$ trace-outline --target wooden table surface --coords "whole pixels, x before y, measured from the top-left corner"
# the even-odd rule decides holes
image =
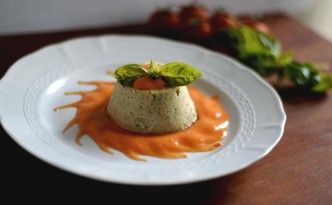
[[[97,201],[104,200],[112,204],[116,201],[121,200],[123,204],[218,204],[332,204],[332,92],[330,91],[325,95],[305,95],[294,90],[279,90],[287,116],[287,120],[284,134],[278,145],[265,157],[244,170],[227,176],[204,182],[174,186],[132,186],[100,182],[78,176],[58,169],[32,156],[13,141],[5,131],[0,126],[1,146],[1,173],[2,179],[1,186],[6,191],[1,194],[4,201],[6,197],[13,201],[20,198],[20,193],[30,192],[29,196],[22,199],[26,201],[43,201],[39,196],[44,196],[50,201],[58,201],[65,202],[68,198],[86,201],[93,200]],[[107,28],[66,32],[5,36],[0,37],[0,77],[2,77],[11,64],[23,56],[45,45],[80,36],[114,33],[135,33],[144,34],[149,33],[144,25],[136,25],[111,28]],[[332,44],[283,14],[270,17],[269,22],[273,33],[282,43],[285,49],[294,49],[297,59],[314,62],[328,63],[332,70]]]

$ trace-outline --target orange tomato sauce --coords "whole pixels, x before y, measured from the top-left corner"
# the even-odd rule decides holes
[[[155,79],[151,79],[153,78],[148,75],[144,75],[146,76],[141,77],[134,81],[133,88],[141,90],[152,90],[164,88],[166,87],[166,83],[159,77]]]
[[[129,157],[135,160],[141,160],[146,161],[141,155],[170,159],[183,158],[188,157],[187,152],[200,152],[211,151],[221,146],[221,141],[227,133],[228,117],[227,113],[220,104],[217,96],[209,97],[197,89],[191,86],[188,87],[191,97],[194,102],[198,116],[197,121],[190,127],[184,130],[176,132],[157,135],[135,133],[124,129],[116,125],[110,118],[106,112],[106,108],[111,94],[115,85],[115,82],[80,82],[80,84],[87,85],[95,85],[97,89],[89,91],[70,92],[66,93],[70,95],[74,94],[83,96],[79,101],[66,105],[58,107],[53,110],[57,111],[66,108],[77,108],[77,113],[64,129],[64,133],[70,129],[73,125],[77,124],[79,128],[76,138],[76,142],[80,145],[80,139],[84,136],[88,136],[105,152],[112,154],[111,148],[117,150]]]

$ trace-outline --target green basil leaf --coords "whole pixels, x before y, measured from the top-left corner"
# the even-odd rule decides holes
[[[324,73],[320,73],[319,78],[320,76],[319,82],[318,80],[318,84],[316,84],[316,85],[312,87],[312,90],[316,92],[325,92],[332,88],[332,81],[331,76],[328,76],[330,75]]]
[[[284,52],[283,52],[278,59],[278,64],[279,66],[283,66],[288,64],[292,62],[293,60],[293,51],[289,50]]]
[[[160,71],[157,65],[152,61],[150,62],[150,66],[149,75],[154,79],[155,79],[159,77],[159,73]]]
[[[263,52],[257,53],[259,52],[252,54],[242,58],[241,61],[243,63],[248,66],[255,71],[260,75],[264,77],[270,76],[271,75],[277,72],[277,64],[278,58],[270,53]]]
[[[295,84],[299,86],[306,87],[311,87],[319,83],[320,77],[318,72],[312,64],[297,62],[295,61],[290,63],[283,68],[284,70],[284,76],[294,83]]]
[[[282,53],[281,45],[279,41],[271,36],[254,29],[246,26],[237,27],[224,29],[222,36],[224,40],[226,47],[231,55],[241,62],[248,66],[263,77],[269,76],[273,74],[277,75],[279,81],[287,79],[297,86],[317,92],[324,92],[332,88],[332,80],[330,75],[320,72],[319,67],[313,64],[294,61],[292,52],[290,51]]]
[[[142,65],[136,64],[127,64],[116,69],[115,73],[115,77],[118,81],[120,83],[125,86],[129,86],[133,85],[134,81],[140,77],[141,77],[147,74],[148,72]]]
[[[202,76],[202,73],[196,68],[187,64],[179,62],[174,62],[163,65],[160,69],[160,73],[159,74],[166,83],[167,85],[172,86],[184,86],[189,84],[195,81],[198,77]]]
[[[249,55],[252,55],[258,53],[262,53],[271,54],[278,57],[281,53],[281,46],[279,42],[271,36],[261,32],[257,30],[247,26],[242,26],[240,27],[230,27],[225,30],[226,37],[230,39],[229,40],[230,46],[234,48],[237,56],[235,57],[240,58],[245,58]]]

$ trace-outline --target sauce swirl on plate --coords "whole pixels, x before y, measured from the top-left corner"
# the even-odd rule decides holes
[[[198,117],[197,121],[190,127],[181,131],[171,133],[154,135],[150,134],[141,134],[126,130],[114,124],[106,112],[107,104],[116,82],[103,82],[95,81],[93,82],[79,82],[83,85],[95,85],[96,89],[89,91],[69,92],[65,94],[72,95],[81,95],[82,97],[79,101],[66,105],[58,107],[53,110],[57,111],[66,108],[76,108],[77,112],[73,119],[68,123],[63,132],[68,131],[73,125],[77,124],[79,128],[76,138],[76,142],[80,145],[80,139],[85,135],[89,137],[105,152],[112,154],[110,149],[116,149],[132,159],[147,161],[141,155],[172,159],[188,157],[187,152],[200,152],[211,151],[221,146],[221,140],[227,135],[228,115],[220,104],[217,96],[209,97],[194,87],[188,86],[189,92],[195,105]]]

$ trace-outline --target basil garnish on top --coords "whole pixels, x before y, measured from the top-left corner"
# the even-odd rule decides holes
[[[187,64],[180,62],[173,62],[165,64],[159,67],[152,61],[151,61],[149,70],[145,69],[142,65],[136,64],[132,64],[124,65],[116,69],[115,76],[119,83],[125,86],[132,86],[135,80],[141,77],[146,75],[150,75],[152,79],[157,79],[155,78],[161,77],[165,81],[166,85],[170,87],[177,86],[184,86],[194,82],[197,78],[202,76],[202,73],[196,68]]]
[[[116,79],[123,85],[126,86],[130,86],[133,84],[135,80],[147,74],[148,72],[142,65],[136,64],[127,64],[116,69],[115,74]]]
[[[197,69],[196,68],[181,62],[171,62],[173,63],[168,63],[162,66],[160,70],[160,75],[167,85],[176,86],[182,86],[187,85],[195,81],[198,77],[202,76],[201,72]]]
[[[157,65],[152,61],[150,63],[150,68],[149,73],[152,78],[155,79],[159,77],[159,69]]]

